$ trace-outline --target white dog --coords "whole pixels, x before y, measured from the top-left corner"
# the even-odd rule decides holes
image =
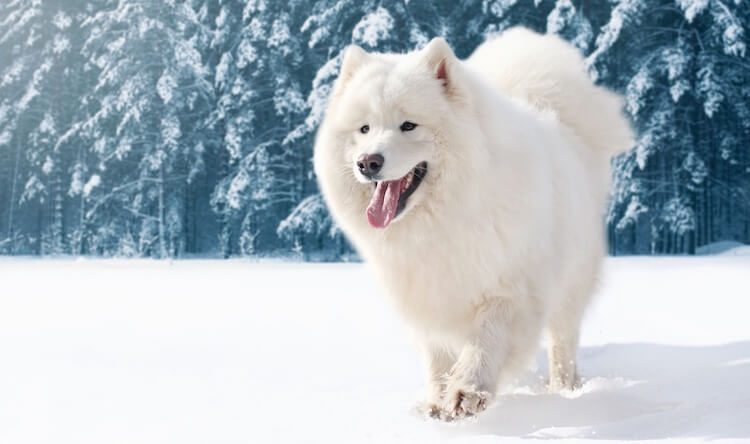
[[[466,61],[458,60],[444,40],[436,37],[425,48],[408,54],[367,53],[355,45],[347,49],[315,147],[315,171],[329,208],[339,224],[417,334],[427,364],[429,392],[424,411],[447,421],[474,415],[484,410],[498,389],[535,354],[544,328],[549,333],[549,389],[571,389],[577,384],[576,355],[581,317],[593,293],[604,252],[603,215],[609,185],[610,157],[630,147],[632,135],[617,96],[593,84],[584,72],[584,62],[576,49],[560,39],[516,27],[481,45]]]

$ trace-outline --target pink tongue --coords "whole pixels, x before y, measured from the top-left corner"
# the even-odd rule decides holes
[[[375,190],[366,212],[370,225],[376,228],[386,228],[396,215],[400,195],[402,190],[401,183],[404,179],[378,182]]]

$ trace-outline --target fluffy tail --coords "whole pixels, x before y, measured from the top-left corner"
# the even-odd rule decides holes
[[[490,81],[507,95],[524,99],[537,108],[554,111],[561,122],[570,128],[589,146],[610,156],[616,155],[630,148],[633,143],[633,134],[629,123],[622,112],[622,101],[619,96],[593,83],[586,73],[584,60],[576,48],[555,35],[541,35],[524,28],[512,28],[477,48],[467,62],[490,77]]]

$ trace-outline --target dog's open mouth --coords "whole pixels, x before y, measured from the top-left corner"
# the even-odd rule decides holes
[[[366,212],[370,225],[376,228],[385,228],[396,218],[405,207],[408,199],[416,190],[425,176],[427,171],[427,162],[421,162],[408,173],[400,179],[389,181],[381,181],[374,184],[374,192]]]

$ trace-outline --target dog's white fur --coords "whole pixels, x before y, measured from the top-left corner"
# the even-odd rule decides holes
[[[610,157],[631,146],[631,129],[621,113],[620,98],[590,82],[578,51],[557,37],[515,28],[483,44],[465,61],[458,60],[444,40],[436,37],[424,49],[406,54],[370,54],[355,46],[347,49],[315,147],[315,167],[319,184],[334,217],[416,333],[425,357],[430,391],[425,406],[428,412],[448,420],[476,414],[485,408],[502,382],[507,381],[534,354],[545,326],[549,336],[549,383],[552,390],[573,388],[576,382],[576,352],[582,314],[591,297],[604,253],[603,214],[608,189]],[[385,156],[382,178],[389,181],[403,176],[420,161],[428,162],[428,173],[400,216],[384,229],[371,228],[364,213],[374,189],[358,175],[354,163],[359,154],[376,152]],[[399,125],[407,119],[420,125],[413,131],[399,132]],[[366,123],[371,129],[366,135],[357,130]]]

